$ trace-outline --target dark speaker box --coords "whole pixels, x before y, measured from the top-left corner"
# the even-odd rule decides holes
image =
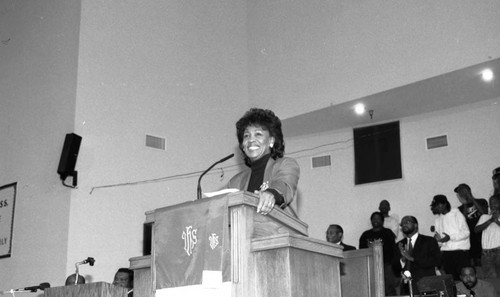
[[[60,176],[62,180],[65,180],[67,176],[72,176],[74,171],[75,171],[75,167],[78,155],[82,137],[73,133],[66,134],[65,139],[57,172]]]
[[[355,185],[402,178],[400,139],[399,121],[360,128],[353,129],[354,143],[355,167]]]

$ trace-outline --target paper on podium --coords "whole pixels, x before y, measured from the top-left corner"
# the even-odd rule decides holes
[[[221,288],[223,283],[222,276],[222,271],[214,271],[204,270],[202,276],[202,286],[205,288]]]
[[[239,189],[233,188],[227,188],[229,189],[224,189],[217,191],[213,192],[203,193],[203,195],[201,195],[205,198],[208,198],[224,194],[232,193],[240,191]]]

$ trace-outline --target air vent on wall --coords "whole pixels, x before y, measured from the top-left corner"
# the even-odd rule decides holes
[[[446,147],[448,146],[447,135],[440,135],[442,136],[431,137],[426,139],[427,148],[428,150],[442,147]]]
[[[324,155],[326,156],[313,157],[312,160],[312,168],[316,168],[320,167],[331,166],[331,156],[329,155]]]
[[[146,146],[149,147],[157,149],[165,150],[166,144],[165,146],[166,142],[165,138],[157,137],[156,136],[146,135]]]

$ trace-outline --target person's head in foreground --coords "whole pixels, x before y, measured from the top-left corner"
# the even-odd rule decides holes
[[[76,281],[76,275],[75,273],[70,275],[66,278],[65,284],[66,286],[70,285],[85,284],[86,280],[85,279],[82,275],[78,275],[78,281]]]
[[[127,268],[119,268],[117,272],[115,274],[113,282],[113,285],[123,287],[128,289],[132,289],[133,287],[133,282],[134,278],[133,271]]]

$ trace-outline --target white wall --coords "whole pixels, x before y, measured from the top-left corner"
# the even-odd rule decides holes
[[[397,1],[330,1],[320,0],[298,1],[258,1],[249,1],[249,89],[251,101],[258,105],[280,111],[281,116],[286,118],[366,96],[476,64],[499,57],[500,39],[500,7],[499,1],[421,1],[417,0]]]
[[[0,259],[0,291],[32,285],[47,281],[52,283],[64,277],[65,273],[68,238],[68,222],[70,202],[70,190],[62,186],[56,172],[64,140],[65,134],[74,131],[73,123],[75,115],[76,71],[78,48],[79,15],[80,11],[79,1],[63,0],[57,1],[0,1],[0,153],[0,184],[4,185],[17,182],[17,187],[11,257]]]
[[[89,256],[96,258],[95,267],[85,267],[81,270],[91,275],[93,281],[111,281],[117,268],[128,266],[129,257],[142,255],[142,226],[146,211],[196,198],[196,186],[199,173],[214,162],[236,151],[235,122],[247,108],[246,10],[244,1],[157,1],[116,1],[82,1],[82,8],[75,131],[83,137],[79,161],[80,186],[72,195],[67,271],[74,271],[74,263]],[[234,172],[228,170],[223,180],[219,180],[219,171],[214,169],[214,173],[203,180],[203,190],[210,191],[222,186]],[[160,151],[145,147],[145,134],[167,138],[167,151]],[[111,185],[153,180],[165,178],[162,182],[107,187]],[[190,177],[167,179],[172,176],[194,172]],[[225,164],[235,164],[241,161],[234,158]],[[91,193],[93,187],[105,187],[96,189]]]
[[[453,206],[460,205],[453,190],[458,184],[464,182],[470,185],[476,197],[488,198],[492,189],[491,178],[491,170],[499,166],[500,158],[500,141],[498,137],[500,130],[500,99],[462,107],[400,120],[403,179],[354,186],[354,163],[352,129],[302,137],[287,139],[287,152],[291,153],[313,148],[320,148],[290,155],[298,158],[301,166],[300,193],[300,216],[309,226],[310,236],[321,239],[325,239],[325,231],[329,224],[337,223],[343,226],[345,233],[345,242],[357,246],[362,232],[370,228],[369,218],[371,213],[378,210],[378,203],[385,198],[391,203],[392,213],[398,214],[400,218],[405,215],[414,215],[419,220],[421,233],[428,234],[434,219],[429,207],[432,197],[437,194],[445,194]],[[447,134],[450,146],[433,150],[426,150],[425,138]],[[332,166],[312,169],[311,157],[331,154]]]

